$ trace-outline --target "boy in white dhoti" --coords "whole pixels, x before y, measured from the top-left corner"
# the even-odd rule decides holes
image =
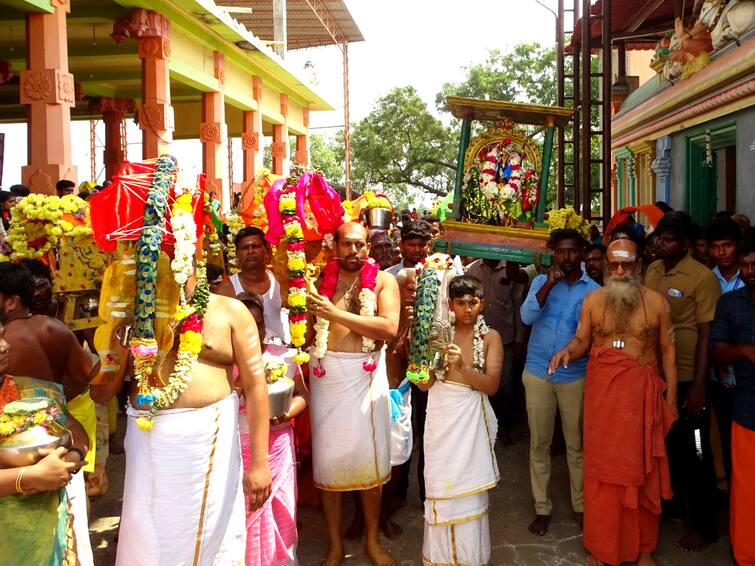
[[[472,276],[458,276],[451,281],[448,288],[449,308],[456,318],[451,341],[445,349],[446,362],[444,370],[432,372],[428,381],[418,386],[429,390],[424,440],[426,489],[423,564],[477,566],[490,563],[491,548],[488,520],[488,490],[497,484],[499,473],[494,450],[497,422],[488,399],[499,387],[503,356],[502,338],[496,331],[488,329],[480,313],[484,307],[483,291],[481,282]]]
[[[313,353],[310,406],[312,433],[314,483],[321,491],[324,515],[329,537],[329,550],[323,562],[326,566],[336,566],[344,560],[344,553],[341,529],[342,495],[344,491],[360,491],[364,514],[366,534],[365,551],[372,563],[379,566],[388,566],[395,563],[380,545],[378,526],[382,485],[390,479],[390,423],[389,390],[382,343],[395,337],[398,329],[399,301],[397,283],[391,275],[379,271],[373,260],[367,260],[369,248],[366,229],[358,223],[347,223],[339,227],[335,237],[336,257],[326,265],[318,290],[309,292],[309,311],[317,317],[315,345]]]

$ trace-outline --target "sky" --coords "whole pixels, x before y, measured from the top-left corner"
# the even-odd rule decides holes
[[[463,66],[483,62],[489,49],[507,50],[518,43],[529,42],[551,45],[555,42],[555,18],[546,8],[531,0],[345,0],[366,41],[349,45],[350,79],[350,112],[352,123],[367,115],[378,98],[394,87],[412,85],[431,108],[435,109],[435,96],[444,83],[460,81],[464,78]],[[312,112],[310,125],[314,133],[327,133],[343,124],[342,58],[339,48],[330,46],[289,52],[286,61],[296,69],[302,69],[307,61],[313,62],[318,83],[317,90],[338,110],[334,112]],[[26,126],[0,124],[0,131],[6,134],[6,151],[2,187],[20,182],[21,167],[26,164]],[[79,181],[90,178],[89,122],[73,122],[72,126],[73,160],[78,169]],[[201,163],[201,145],[195,140],[176,142],[174,152],[181,163]],[[128,129],[129,157],[134,159],[141,155],[139,130],[131,122]],[[103,178],[100,154],[96,168],[100,183]],[[240,163],[237,163],[234,181],[240,182]],[[541,0],[554,10],[557,0]],[[102,141],[104,132],[101,124],[97,135]],[[235,152],[240,150],[240,143],[236,140]]]

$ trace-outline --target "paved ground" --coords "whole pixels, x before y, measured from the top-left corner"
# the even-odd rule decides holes
[[[526,427],[519,427],[517,442],[505,448],[497,447],[502,479],[498,487],[491,492],[491,535],[493,543],[492,565],[498,566],[565,566],[586,564],[579,528],[570,518],[567,466],[564,456],[556,456],[553,463],[552,494],[555,506],[550,531],[545,537],[533,537],[526,529],[532,517],[531,500],[528,473]],[[110,491],[107,495],[93,502],[90,525],[96,566],[108,566],[114,564],[115,544],[122,494],[122,482],[125,456],[111,456],[108,465]],[[700,554],[686,554],[675,548],[674,543],[684,532],[683,526],[663,521],[659,547],[656,557],[660,566],[730,566],[728,538],[723,538]],[[409,505],[397,513],[394,519],[404,527],[404,534],[396,541],[386,542],[386,546],[396,559],[399,566],[421,566],[420,554],[422,539],[422,508],[417,495],[416,472],[413,468]],[[326,549],[325,531],[319,511],[305,508],[300,510],[300,525],[299,557],[301,566],[316,566]],[[349,544],[346,566],[366,566],[370,563],[364,558],[359,544]],[[350,503],[345,515],[345,521],[351,517]]]

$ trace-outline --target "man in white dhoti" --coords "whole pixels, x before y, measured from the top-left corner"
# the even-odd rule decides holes
[[[395,563],[380,545],[378,526],[382,485],[390,479],[390,423],[389,390],[382,344],[394,338],[398,331],[399,301],[397,284],[392,276],[382,272],[373,260],[368,260],[367,230],[358,223],[345,223],[335,234],[336,258],[327,264],[320,282],[319,291],[310,290],[309,309],[317,318],[315,343],[313,350],[310,408],[311,413],[314,483],[321,491],[324,515],[329,537],[329,549],[322,564],[336,566],[344,560],[344,550],[341,529],[342,495],[344,491],[360,491],[366,530],[365,552],[374,565],[385,566]]]
[[[424,441],[426,498],[423,550],[423,564],[478,566],[490,563],[491,548],[488,518],[488,491],[498,483],[499,475],[494,449],[497,427],[497,422],[488,398],[495,394],[499,386],[503,357],[503,348],[500,335],[486,326],[480,313],[484,307],[483,291],[481,282],[472,276],[458,276],[449,283],[449,309],[456,315],[452,341],[445,349],[447,362],[445,371],[432,373],[429,380],[419,387],[429,389]]]
[[[126,440],[127,466],[116,564],[124,566],[175,566],[184,565],[221,566],[243,564],[245,551],[244,492],[248,497],[253,511],[263,505],[272,491],[267,451],[269,430],[267,392],[256,325],[247,308],[240,301],[212,294],[203,319],[201,352],[191,371],[190,382],[170,408],[155,411],[152,430],[143,430],[136,422],[148,413],[135,408],[136,384],[132,383]],[[242,466],[237,428],[238,400],[229,380],[230,370],[235,362],[247,404],[255,409],[246,411],[251,443],[251,464],[242,484]],[[92,385],[99,401],[121,389],[122,380]],[[158,372],[164,381],[173,370],[176,356],[175,350],[166,357]],[[187,296],[192,296],[197,281],[192,276],[187,285]],[[120,346],[119,357],[123,363],[128,353]]]

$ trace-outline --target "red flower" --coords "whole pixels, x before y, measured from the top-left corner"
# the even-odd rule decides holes
[[[326,374],[325,370],[318,366],[314,367],[313,367],[312,371],[314,376],[320,378],[324,377]]]
[[[198,313],[193,313],[186,318],[183,322],[181,328],[181,332],[193,331],[198,333],[202,333],[203,324],[203,320],[196,314]]]

